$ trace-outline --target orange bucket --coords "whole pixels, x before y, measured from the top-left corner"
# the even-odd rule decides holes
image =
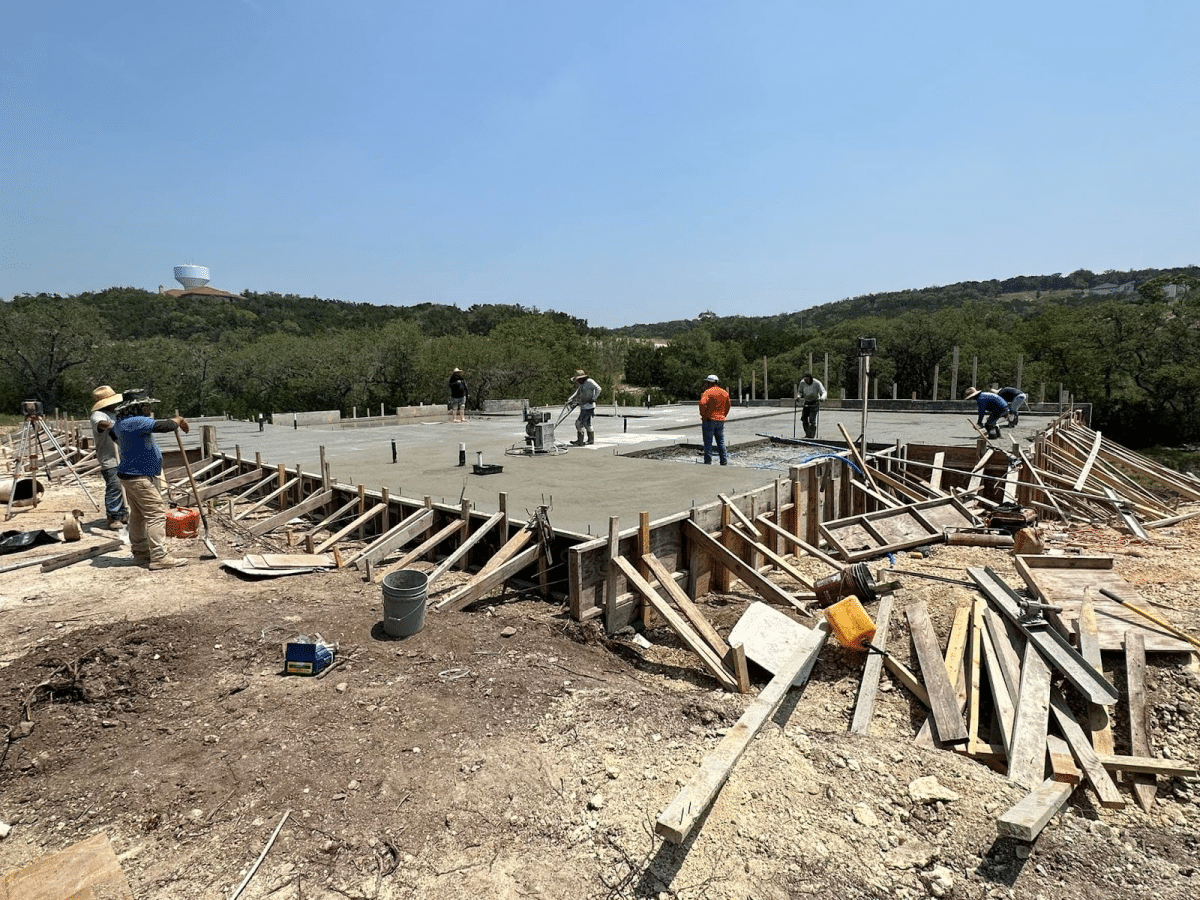
[[[184,538],[196,538],[199,521],[199,514],[197,510],[188,508],[177,508],[168,512],[166,518],[166,533],[167,537]]]

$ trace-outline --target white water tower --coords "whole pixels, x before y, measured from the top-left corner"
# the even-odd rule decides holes
[[[180,265],[174,267],[174,278],[186,288],[197,288],[206,286],[210,280],[210,274],[207,267],[192,265]]]

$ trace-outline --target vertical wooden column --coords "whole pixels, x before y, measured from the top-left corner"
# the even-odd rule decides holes
[[[609,521],[608,552],[608,566],[605,584],[605,628],[607,633],[611,633],[614,629],[616,603],[617,599],[617,581],[619,569],[615,562],[619,555],[619,516],[610,516]]]
[[[287,478],[286,467],[282,464],[277,465],[277,487],[282,488],[286,484]],[[279,511],[282,512],[289,508],[287,491],[281,491],[279,498]]]
[[[710,557],[689,540],[686,545],[688,562],[688,591],[690,598],[694,600],[708,593],[711,589],[712,573],[712,565]],[[690,519],[694,522],[698,522],[697,510],[693,507],[690,513]]]
[[[731,590],[733,579],[732,573],[722,564],[713,562],[714,589],[725,594]],[[722,503],[721,512],[721,531],[719,541],[733,552],[736,552],[736,545],[730,534],[731,529],[729,508],[727,504]]]
[[[817,546],[820,538],[818,527],[821,517],[820,464],[810,464],[805,470],[805,529],[803,536],[807,543]]]
[[[201,428],[201,448],[202,456],[206,458],[212,456],[218,451],[215,426],[211,425],[203,425]]]
[[[635,562],[638,573],[649,582],[652,578],[648,567],[643,558],[650,553],[650,520],[648,511],[642,511],[639,516],[639,529],[637,539],[637,558]],[[644,626],[651,625],[654,617],[651,605],[641,597],[641,618]]]

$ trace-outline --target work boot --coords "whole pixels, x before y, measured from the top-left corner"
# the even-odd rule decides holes
[[[587,433],[587,444],[589,445],[594,444],[595,440],[594,430],[588,428]]]
[[[570,442],[571,445],[576,446],[584,446],[586,442],[585,437],[585,432],[581,431],[577,431],[577,440]]]
[[[119,530],[125,526],[125,522],[122,519],[118,518],[109,517],[107,521],[107,527],[111,530]]]
[[[993,426],[987,430],[987,434],[990,439],[998,439],[1002,436],[998,426]]]
[[[151,560],[148,565],[149,571],[158,571],[180,567],[187,565],[187,560],[173,557],[169,555],[155,560]]]
[[[150,561],[150,557],[146,555],[133,554],[132,561],[134,564],[143,568],[148,568]]]

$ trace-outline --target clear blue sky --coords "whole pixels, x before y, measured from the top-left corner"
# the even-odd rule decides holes
[[[214,286],[377,303],[516,303],[567,312],[607,326],[693,317],[698,313],[768,315],[871,292],[1029,274],[1198,264],[1200,223],[1200,2],[1150,0],[976,3],[831,0],[204,0],[42,0],[9,5],[0,68],[0,298],[45,291],[67,294],[119,285],[174,288],[173,265],[208,265]]]

